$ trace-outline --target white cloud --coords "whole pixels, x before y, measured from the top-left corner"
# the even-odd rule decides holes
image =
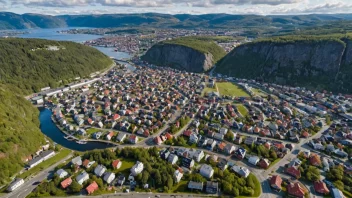
[[[334,3],[328,3],[312,6],[299,7],[291,8],[281,7],[276,9],[271,12],[274,14],[306,14],[315,13],[320,14],[339,13],[344,13],[351,12],[352,10],[352,4],[349,4],[341,2],[336,2]]]

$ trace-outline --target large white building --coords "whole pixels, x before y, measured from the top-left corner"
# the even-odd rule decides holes
[[[135,176],[139,174],[143,171],[144,167],[143,163],[138,161],[137,162],[131,169],[131,173],[134,177]]]
[[[51,150],[46,150],[48,151],[44,151],[36,157],[29,162],[28,165],[29,168],[32,168],[36,166],[42,162],[54,156],[55,154],[55,152]]]
[[[209,165],[205,164],[201,166],[200,170],[200,174],[204,177],[208,178],[208,179],[212,177],[214,172],[213,168]]]
[[[10,192],[14,191],[16,189],[24,183],[24,180],[20,178],[15,179],[9,186],[8,185],[7,191]]]

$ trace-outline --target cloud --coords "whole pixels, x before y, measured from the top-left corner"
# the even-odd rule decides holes
[[[11,5],[39,6],[44,7],[74,7],[94,5],[110,6],[131,7],[164,7],[175,6],[186,5],[194,7],[207,7],[223,5],[254,5],[256,4],[271,5],[292,4],[301,2],[306,0],[11,0]]]
[[[315,13],[320,14],[339,13],[344,13],[351,12],[352,10],[352,4],[348,4],[341,2],[338,2],[334,3],[327,3],[314,6],[307,6],[302,8],[298,7],[294,8],[287,8],[283,7],[276,9],[271,12],[274,14],[306,14]]]

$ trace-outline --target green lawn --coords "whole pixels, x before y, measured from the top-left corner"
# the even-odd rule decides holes
[[[269,168],[273,166],[281,160],[281,158],[279,158],[275,160],[269,165],[268,169]]]
[[[172,193],[183,192],[187,192],[188,188],[188,181],[181,180],[176,186],[175,184],[171,190]]]
[[[19,176],[19,177],[24,179],[34,174],[36,174],[42,170],[46,169],[47,168],[64,158],[68,156],[71,152],[70,150],[66,149],[62,149],[61,151],[56,154],[56,155],[49,159],[32,168],[25,172],[20,175]]]
[[[128,176],[130,174],[130,170],[132,167],[136,162],[135,160],[127,159],[119,159],[122,161],[122,165],[121,165],[120,169],[114,170],[114,173],[122,173],[126,176]]]
[[[240,104],[237,105],[238,110],[242,115],[243,116],[244,116],[248,115],[248,111],[246,107],[244,105]]]
[[[204,96],[209,93],[214,92],[216,92],[216,89],[214,88],[207,87],[205,88],[204,88],[201,95]]]
[[[103,130],[100,129],[92,128],[90,128],[86,130],[87,134],[90,135]]]
[[[250,97],[250,96],[247,92],[237,85],[233,83],[229,82],[220,82],[216,83],[216,87],[217,86],[220,93],[220,95],[234,96],[237,97]]]

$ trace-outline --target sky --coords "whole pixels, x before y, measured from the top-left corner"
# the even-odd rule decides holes
[[[236,14],[280,15],[295,14],[309,14],[316,13],[320,14],[343,13],[352,13],[352,0],[0,0],[0,11],[12,12],[20,14],[27,13],[36,13],[53,15],[70,14],[100,14],[123,13],[140,13],[151,12],[173,14],[178,14],[182,13],[191,14],[221,13]]]

